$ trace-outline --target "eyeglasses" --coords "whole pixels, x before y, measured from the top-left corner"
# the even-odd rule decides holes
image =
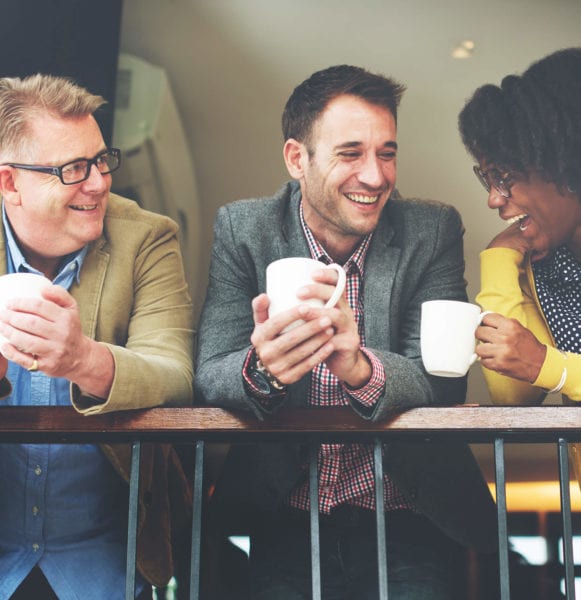
[[[88,179],[90,175],[91,168],[94,164],[101,175],[105,175],[113,172],[119,168],[121,160],[121,151],[116,148],[110,148],[98,154],[93,159],[80,159],[70,162],[58,167],[52,166],[42,166],[14,163],[3,163],[6,165],[14,168],[45,173],[59,177],[60,181],[65,185],[71,185],[79,183]]]
[[[512,177],[510,173],[503,173],[494,167],[484,172],[478,165],[474,165],[473,170],[478,179],[489,194],[492,187],[501,194],[504,198],[511,198],[511,188],[515,181],[511,181]]]

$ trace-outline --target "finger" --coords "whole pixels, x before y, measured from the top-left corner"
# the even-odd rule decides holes
[[[313,354],[308,355],[302,360],[297,362],[291,366],[277,371],[276,377],[283,383],[288,384],[297,381],[327,359],[334,352],[334,345],[331,341],[320,346]],[[275,374],[275,370],[270,372]]]
[[[328,285],[324,283],[314,283],[312,284],[306,285],[298,289],[296,293],[297,297],[302,300],[312,299],[318,299],[325,303],[332,297],[335,291],[335,285]]]
[[[326,269],[319,269],[313,272],[312,279],[317,282],[327,284],[332,286],[336,286],[338,278],[337,272],[332,268],[328,268]]]
[[[330,326],[331,322],[328,317],[323,317],[319,320],[313,319],[306,322],[302,320],[298,308],[293,308],[274,317],[255,329],[251,337],[251,342],[257,350],[264,363],[270,368],[273,362],[278,360],[295,348]],[[291,326],[298,323],[295,327]]]
[[[18,347],[28,347],[32,341],[39,339],[47,339],[49,336],[52,322],[41,314],[37,313],[12,310],[6,310],[3,314],[3,318],[0,327],[0,332],[14,345]]]
[[[498,331],[496,328],[486,325],[481,325],[476,328],[475,333],[476,339],[480,342],[487,343],[491,343],[497,340],[498,336]]]
[[[312,334],[307,326],[303,326],[308,333],[305,335],[302,331],[300,336],[291,335],[294,331],[287,334],[289,340],[280,340],[280,344],[284,344],[285,348],[281,351],[277,362],[280,369],[289,368],[316,354],[320,348],[330,340],[334,334],[334,329],[330,327],[318,329]]]
[[[9,342],[1,345],[2,354],[6,359],[22,367],[27,369],[31,366],[34,359],[36,359],[38,364],[39,357],[27,348],[20,348]]]
[[[49,285],[42,289],[42,296],[44,299],[54,303],[64,308],[70,308],[76,306],[76,303],[72,295],[59,285]]]
[[[269,301],[268,296],[264,293],[263,293],[256,297],[252,301],[252,306],[254,323],[259,324],[264,323],[268,318],[268,313]]]

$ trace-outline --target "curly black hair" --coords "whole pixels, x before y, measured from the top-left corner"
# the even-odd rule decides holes
[[[479,87],[465,105],[459,116],[459,128],[464,145],[470,154],[479,162],[483,161],[504,171],[515,171],[525,175],[534,174],[562,189],[581,190],[581,48],[577,47],[557,51],[532,64],[522,75],[509,75],[503,79],[500,86],[489,84]]]

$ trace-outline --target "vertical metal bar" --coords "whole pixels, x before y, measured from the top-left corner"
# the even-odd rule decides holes
[[[137,529],[139,502],[139,478],[140,464],[141,442],[136,440],[132,445],[132,451],[129,493],[128,526],[127,545],[126,579],[125,596],[126,600],[134,600],[135,594],[136,559]]]
[[[561,512],[563,528],[563,551],[565,571],[565,587],[567,600],[575,600],[576,595],[575,588],[574,561],[573,555],[570,487],[568,445],[566,439],[560,438],[558,442],[559,472],[561,507]]]
[[[321,582],[320,559],[320,538],[319,515],[318,463],[319,442],[313,441],[310,447],[309,472],[310,524],[311,569],[312,587],[312,600],[321,600]]]
[[[508,537],[506,499],[505,465],[504,456],[504,440],[501,438],[496,438],[494,444],[495,468],[496,494],[498,533],[499,538],[498,542],[499,558],[500,600],[510,600],[510,579],[509,568]]]
[[[387,554],[385,516],[383,466],[382,443],[380,439],[375,439],[374,444],[374,468],[375,490],[376,516],[376,530],[378,569],[379,597],[380,600],[388,600],[388,587]]]
[[[203,487],[204,442],[200,440],[196,442],[195,451],[194,478],[192,508],[192,525],[191,548],[190,575],[190,590],[189,594],[190,600],[199,600],[200,596],[201,562],[201,551],[202,529]]]

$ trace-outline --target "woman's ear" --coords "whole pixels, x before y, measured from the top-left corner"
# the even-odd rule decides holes
[[[288,171],[292,178],[297,180],[301,180],[304,174],[304,161],[308,159],[308,152],[306,146],[302,143],[290,137],[284,144],[283,153],[285,163]]]

